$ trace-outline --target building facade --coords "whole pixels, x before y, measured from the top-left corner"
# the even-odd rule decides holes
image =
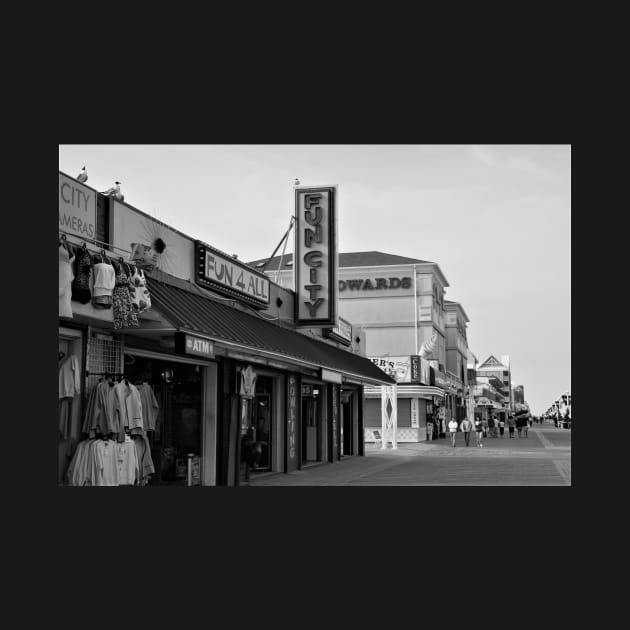
[[[316,463],[329,462],[364,453],[363,430],[364,388],[395,382],[369,360],[352,351],[352,341],[340,331],[295,327],[295,293],[272,282],[267,276],[206,243],[176,230],[125,202],[101,194],[60,171],[59,176],[59,485],[238,485],[247,482],[252,474],[284,473]]]
[[[338,268],[339,312],[342,317],[352,323],[355,348],[397,379],[398,425],[397,441],[424,441],[427,437],[427,423],[433,424],[433,437],[445,434],[445,427],[452,416],[460,420],[466,415],[465,389],[467,380],[466,368],[467,352],[466,329],[468,318],[461,304],[453,303],[447,308],[444,291],[450,285],[437,263],[375,251],[339,253]],[[277,256],[267,261],[254,261],[250,263],[254,268],[262,268],[283,287],[293,287],[293,255],[288,254],[281,259]],[[366,387],[365,436],[367,441],[373,439],[373,430],[381,427],[381,388]]]

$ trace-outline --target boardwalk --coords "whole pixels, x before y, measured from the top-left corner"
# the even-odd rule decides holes
[[[451,447],[449,439],[413,444],[401,444],[397,450],[390,449],[382,450],[366,444],[366,456],[345,458],[339,463],[317,466],[288,474],[275,474],[252,478],[251,486],[311,486],[330,485],[355,486],[571,486],[571,431],[547,425],[535,426],[529,430],[529,438],[485,438],[483,448],[475,448],[473,435],[470,447],[465,447],[462,433],[457,434],[457,447]]]

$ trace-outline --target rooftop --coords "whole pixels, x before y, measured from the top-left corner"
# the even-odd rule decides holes
[[[350,267],[377,266],[390,265],[432,263],[428,261],[396,255],[375,251],[369,251],[365,252],[359,252],[339,253],[339,268]],[[265,267],[265,271],[277,270],[281,256],[274,256]],[[289,270],[292,268],[293,254],[285,254],[283,258],[282,270]],[[262,265],[268,259],[260,259],[246,263],[257,269],[257,265]]]

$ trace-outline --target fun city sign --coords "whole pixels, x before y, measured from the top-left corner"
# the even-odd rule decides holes
[[[295,214],[296,218],[295,241],[295,262],[294,266],[296,295],[295,318],[297,326],[338,327],[337,307],[338,291],[337,266],[336,218],[337,186],[295,188]]]

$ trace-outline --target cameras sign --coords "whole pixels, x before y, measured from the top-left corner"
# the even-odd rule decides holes
[[[337,276],[336,205],[337,190],[336,186],[313,188],[296,188],[295,193],[296,212],[295,253],[296,322],[297,326],[325,326],[334,327],[338,326],[337,311],[338,283]]]
[[[59,230],[80,238],[91,239],[96,239],[96,191],[80,183],[76,180],[64,174],[59,171]]]

